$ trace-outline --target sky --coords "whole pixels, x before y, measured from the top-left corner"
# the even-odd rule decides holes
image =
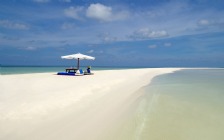
[[[63,66],[75,64],[73,60],[61,60],[61,56],[77,53],[81,53],[96,57],[95,61],[90,61],[84,60],[81,65],[106,66],[121,66],[144,67],[224,67],[224,0],[122,0],[0,0],[0,65],[12,65]]]

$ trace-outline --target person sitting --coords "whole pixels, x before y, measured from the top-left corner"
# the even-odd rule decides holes
[[[86,70],[87,71],[83,73],[86,75],[90,75],[93,74],[93,72],[92,74],[90,68],[91,70],[91,66],[88,66]]]
[[[89,65],[87,68],[87,72],[90,73],[91,73],[90,70],[91,67]]]

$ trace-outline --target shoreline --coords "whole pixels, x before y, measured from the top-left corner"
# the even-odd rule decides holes
[[[45,140],[74,139],[74,137],[78,139],[101,139],[98,137],[105,137],[108,132],[112,131],[128,117],[127,113],[130,108],[141,95],[142,94],[136,94],[136,91],[149,84],[152,79],[153,78],[159,75],[173,72],[177,70],[181,70],[181,68],[146,68],[142,69],[110,70],[93,71],[95,75],[79,76],[59,76],[54,73],[23,74],[13,75],[7,75],[1,76],[0,83],[0,87],[3,91],[0,99],[2,100],[0,110],[0,138],[5,140],[18,139],[29,140],[35,135],[39,139]]]
[[[4,67],[0,67],[0,76],[9,75],[15,75],[32,74],[36,74],[51,73],[55,73],[65,71],[63,70],[67,67],[61,66],[62,67],[52,66],[2,66]],[[96,66],[98,67],[93,67],[92,71],[96,71],[113,70],[126,70],[143,69],[169,69],[173,67],[156,67],[152,68],[148,67],[149,68],[145,67],[100,67]],[[224,68],[214,67],[175,67],[173,68],[190,69],[224,69]],[[82,67],[83,70],[87,69],[85,68],[87,67]]]

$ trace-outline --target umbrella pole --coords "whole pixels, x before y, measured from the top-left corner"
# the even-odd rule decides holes
[[[77,69],[79,69],[79,59],[78,57],[78,62]]]

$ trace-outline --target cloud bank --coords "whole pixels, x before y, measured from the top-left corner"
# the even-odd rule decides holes
[[[93,19],[103,22],[108,22],[113,21],[122,20],[126,19],[129,15],[129,13],[128,11],[120,10],[122,11],[117,10],[113,10],[113,8],[109,6],[108,6],[98,3],[94,4],[91,4],[86,8],[79,6],[81,7],[74,7],[72,6],[64,10],[64,14],[68,17],[79,20],[84,18]]]
[[[169,36],[167,32],[164,30],[157,31],[153,31],[147,28],[143,28],[136,31],[134,31],[132,35],[128,36],[131,38],[136,40],[141,39],[139,40],[144,39],[149,39],[158,38],[167,37]]]
[[[99,3],[95,4],[91,4],[88,8],[86,12],[86,16],[90,18],[92,18],[104,21],[108,21],[112,20],[112,8],[101,4]]]
[[[0,20],[0,27],[11,29],[25,30],[30,28],[28,26],[24,24],[18,23],[12,21],[6,20]]]
[[[34,2],[41,3],[47,3],[51,1],[52,0],[33,0]]]
[[[78,20],[79,20],[83,19],[78,15],[83,11],[83,7],[74,7],[72,6],[64,10],[64,14],[68,17]]]

